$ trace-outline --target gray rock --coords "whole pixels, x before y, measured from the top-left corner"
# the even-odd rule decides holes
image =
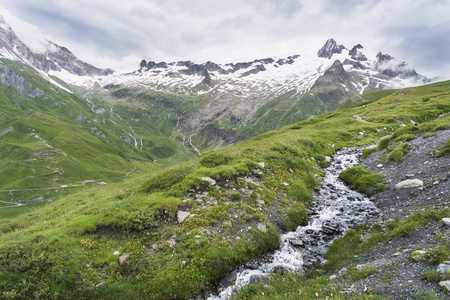
[[[445,290],[450,292],[450,280],[446,281],[443,281],[439,282],[439,285]]]
[[[303,241],[298,239],[293,239],[295,240],[291,240],[289,241],[292,246],[297,247],[302,247],[303,245]]]
[[[419,179],[409,179],[400,182],[395,185],[395,189],[401,189],[410,188],[419,187],[423,186],[423,181]]]
[[[258,230],[265,233],[267,232],[267,228],[265,224],[261,223],[258,223],[257,228]]]
[[[123,267],[126,265],[126,261],[129,259],[130,255],[131,254],[125,253],[119,257],[119,264],[122,268]]]
[[[443,218],[442,221],[445,226],[450,227],[450,218]]]
[[[338,273],[338,275],[343,275],[347,274],[348,271],[347,268],[342,268]]]
[[[182,211],[178,211],[177,214],[177,220],[179,224],[182,224],[187,218],[188,216],[189,218],[190,214],[189,212]]]
[[[216,185],[216,181],[213,179],[209,177],[202,177],[201,180],[208,183],[211,187],[212,186]]]
[[[441,263],[443,264],[439,264],[437,270],[437,271],[441,273],[445,273],[450,272],[450,265],[448,264],[447,264]]]
[[[223,279],[219,284],[217,288],[217,289],[219,292],[227,288],[233,284],[234,284],[235,281],[237,276],[237,272],[234,270]]]

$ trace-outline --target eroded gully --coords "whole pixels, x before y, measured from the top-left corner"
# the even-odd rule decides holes
[[[236,291],[247,284],[261,282],[272,273],[278,273],[288,271],[297,272],[316,268],[325,262],[323,256],[327,248],[335,239],[344,235],[348,229],[371,221],[378,211],[374,203],[360,193],[350,189],[338,177],[340,172],[359,163],[362,150],[357,148],[343,148],[335,153],[329,167],[325,169],[325,175],[320,186],[316,188],[316,194],[313,198],[311,207],[309,209],[309,224],[305,226],[299,226],[295,231],[287,233],[281,236],[280,248],[273,253],[266,255],[261,258],[249,260],[227,276],[219,285],[219,295],[208,298],[210,300],[227,299]]]

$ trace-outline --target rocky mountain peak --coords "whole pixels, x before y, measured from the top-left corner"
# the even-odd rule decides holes
[[[360,44],[357,45],[355,45],[349,52],[349,57],[350,55],[352,59],[359,61],[367,61],[367,57],[360,51],[358,50],[363,49],[363,46]]]
[[[51,41],[47,41],[45,48],[46,50],[42,53],[38,53],[34,52],[24,43],[20,39],[6,22],[4,18],[0,15],[0,50],[2,50],[0,56],[5,56],[11,59],[31,64],[37,69],[47,73],[50,71],[60,71],[63,69],[69,72],[80,76],[89,75],[107,75],[112,73],[113,71],[109,69],[100,69],[82,61],[75,56],[70,50]]]
[[[322,58],[326,58],[330,59],[333,55],[334,54],[338,54],[342,53],[342,50],[346,49],[345,46],[338,44],[337,43],[333,38],[329,38],[324,45],[318,52],[318,56]]]

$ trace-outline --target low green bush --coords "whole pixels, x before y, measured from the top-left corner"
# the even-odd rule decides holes
[[[398,163],[402,162],[404,160],[403,156],[411,149],[411,146],[407,143],[403,143],[398,146],[389,154],[388,159],[396,161]]]
[[[339,178],[345,182],[353,189],[363,193],[370,194],[378,192],[384,190],[384,186],[383,181],[384,176],[380,174],[372,172],[369,170],[359,166],[357,166],[348,168],[340,173]]]
[[[217,151],[212,151],[202,154],[199,160],[201,165],[207,167],[215,167],[228,164],[233,160],[233,156],[229,154],[216,152]]]
[[[450,138],[438,151],[436,154],[437,159],[438,158],[441,157],[445,155],[450,155]]]
[[[362,154],[362,158],[364,159],[371,155],[372,153],[377,151],[378,150],[377,147],[372,147],[374,148],[367,148],[363,149]]]
[[[302,203],[299,203],[290,208],[287,213],[288,218],[286,226],[287,231],[294,231],[299,226],[306,226],[308,223],[308,213],[306,209]]]

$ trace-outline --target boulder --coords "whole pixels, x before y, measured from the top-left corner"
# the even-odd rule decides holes
[[[423,181],[419,179],[410,179],[399,182],[395,185],[395,189],[399,190],[400,189],[410,188],[419,187],[423,186]]]
[[[179,224],[182,224],[187,218],[188,217],[191,215],[189,212],[182,211],[178,211],[177,214],[177,220]]]

